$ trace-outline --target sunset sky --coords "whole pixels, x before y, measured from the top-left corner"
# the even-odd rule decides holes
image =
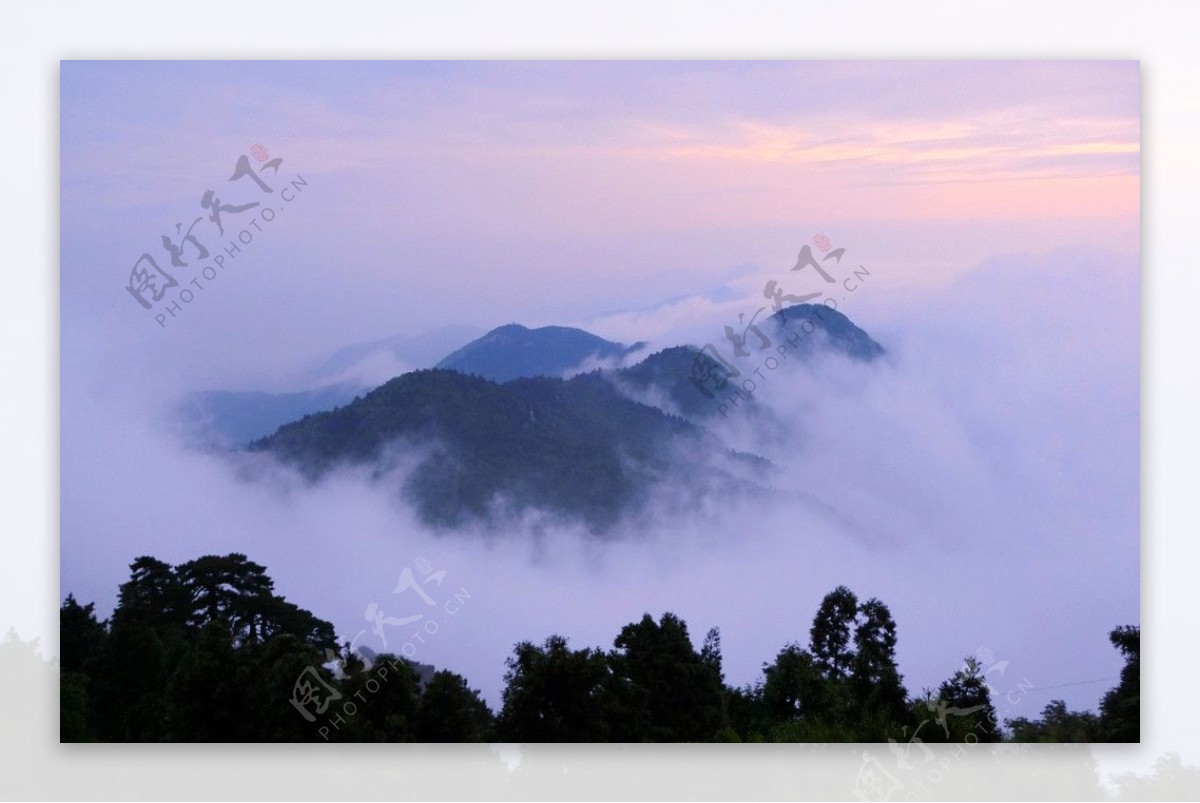
[[[850,248],[854,259],[880,268],[895,291],[940,284],[999,254],[1088,244],[1136,254],[1139,217],[1139,65],[1132,62],[66,62],[62,66],[62,253],[64,342],[78,328],[104,327],[110,354],[174,366],[200,381],[263,382],[263,362],[291,364],[339,345],[458,323],[486,328],[508,322],[589,324],[605,314],[718,292],[740,277],[787,268],[801,245],[819,232]],[[257,143],[282,160],[279,176],[303,176],[309,189],[241,258],[242,271],[223,276],[165,332],[122,290],[134,261],[179,222],[200,216],[203,191],[222,187],[238,158]],[[200,339],[227,353],[223,378],[186,361]],[[255,188],[243,181],[222,199],[230,204]]]

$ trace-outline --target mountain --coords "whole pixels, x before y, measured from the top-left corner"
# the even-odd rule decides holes
[[[479,326],[449,325],[415,335],[392,337],[374,341],[350,344],[339,349],[326,359],[310,367],[308,373],[313,384],[335,381],[349,374],[366,374],[358,377],[373,386],[403,371],[396,371],[377,377],[374,370],[376,364],[385,369],[388,364],[405,366],[403,370],[414,370],[433,367],[441,358],[484,334]]]
[[[509,324],[495,329],[457,350],[437,363],[435,367],[475,375],[498,382],[506,382],[514,379],[540,376],[559,377],[593,359],[604,360],[622,357],[643,347],[642,343],[627,347],[576,328],[553,326],[530,329],[518,324]]]
[[[692,381],[699,349],[683,346],[662,350],[630,368],[582,373],[568,380],[557,377],[524,377],[498,383],[469,370],[428,369],[404,374],[337,409],[305,416],[252,443],[249,450],[270,454],[314,480],[341,466],[367,466],[376,480],[387,482],[400,454],[419,461],[406,472],[400,490],[426,522],[441,527],[459,527],[472,521],[502,521],[505,517],[535,510],[556,519],[581,522],[596,534],[608,530],[623,514],[639,512],[652,497],[657,507],[696,505],[721,488],[767,494],[765,478],[773,466],[760,457],[732,452],[702,423],[714,414],[719,399],[707,398]],[[820,305],[799,305],[768,317],[760,327],[770,343],[746,339],[747,356],[735,357],[723,343],[721,349],[747,375],[786,344],[784,364],[793,364],[822,349],[869,361],[883,354],[883,348],[843,315]],[[530,343],[574,344],[591,350],[600,339],[579,330],[552,327],[533,331],[516,325],[497,329],[444,361],[462,366],[492,361],[493,373],[526,369],[545,354],[525,352]],[[556,353],[560,362],[583,352],[564,348]],[[528,356],[529,360],[514,366],[494,361]],[[608,344],[610,353],[628,353],[620,344]],[[680,409],[686,417],[667,412],[662,407]]]
[[[268,452],[314,479],[341,465],[370,465],[383,474],[390,467],[387,448],[397,440],[425,448],[426,454],[401,489],[427,523],[450,527],[498,515],[495,504],[508,505],[511,511],[538,509],[559,518],[583,521],[596,532],[608,528],[623,511],[638,508],[655,482],[666,477],[675,465],[674,449],[703,449],[707,434],[696,425],[625,397],[599,371],[570,378],[523,378],[502,384],[454,371],[433,369],[401,375],[342,408],[305,417],[250,445],[251,451]]]
[[[430,366],[454,349],[479,336],[482,330],[477,327],[450,325],[412,336],[397,336],[380,340],[352,344],[339,349],[329,357],[307,368],[297,383],[312,386],[309,390],[282,393],[229,391],[199,391],[186,394],[174,405],[172,421],[185,439],[195,444],[240,447],[272,433],[282,425],[316,412],[334,409],[351,401],[358,395],[400,373]]]
[[[188,393],[176,404],[173,421],[183,430],[185,438],[197,443],[240,447],[272,433],[282,425],[316,412],[333,409],[352,400],[363,388],[355,383],[339,383],[301,392],[281,393],[222,391],[205,391]]]
[[[745,349],[749,356],[737,357],[728,339],[723,336],[712,343],[721,359],[744,376],[752,374],[768,356],[778,358],[781,367],[790,367],[824,349],[843,354],[855,360],[869,361],[884,355],[884,348],[842,313],[822,305],[802,304],[785,308],[766,318],[760,328],[768,341],[768,346],[753,333],[746,336]],[[710,383],[701,382],[714,396],[710,399],[693,382],[700,349],[694,346],[675,346],[655,353],[635,365],[616,371],[617,381],[637,398],[661,398],[682,415],[695,420],[701,420],[716,414],[722,397],[734,395],[731,386],[723,394]],[[726,383],[735,387],[740,380],[736,376],[726,375]],[[776,350],[785,347],[782,355]]]
[[[820,304],[800,304],[781,309],[766,320],[773,322],[777,334],[799,331],[805,338],[798,347],[802,354],[809,355],[819,348],[826,347],[836,352],[840,352],[853,359],[867,361],[883,356],[886,352],[884,348],[842,313]],[[818,335],[808,334],[802,324],[807,321],[812,323]]]

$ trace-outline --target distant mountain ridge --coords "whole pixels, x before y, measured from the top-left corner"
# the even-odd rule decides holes
[[[447,354],[482,335],[484,331],[478,327],[455,324],[440,327],[417,335],[400,335],[373,341],[354,343],[340,348],[330,356],[310,367],[308,374],[320,382],[329,382],[352,372],[371,359],[385,357],[396,363],[406,366],[406,371],[432,367]],[[390,376],[379,380],[385,382]]]
[[[794,365],[824,348],[858,361],[869,361],[885,355],[884,348],[842,313],[822,305],[801,304],[784,308],[765,319],[759,328],[770,342],[766,346],[754,334],[748,335],[744,348],[748,356],[738,359],[727,338],[713,339],[716,352],[734,370],[749,375],[767,355],[779,358],[778,347],[786,345],[784,365]],[[717,403],[705,396],[693,381],[700,349],[695,346],[674,346],[656,352],[635,365],[617,370],[617,381],[638,395],[656,392],[666,398],[677,412],[693,420],[702,420],[717,413]],[[730,375],[727,380],[737,387],[739,377]]]
[[[603,339],[581,329],[557,326],[548,326],[532,329],[513,323],[496,328],[452,353],[437,363],[434,367],[478,376],[497,382],[507,382],[514,379],[540,376],[561,377],[567,372],[582,366],[590,360],[606,360],[619,359],[645,346],[644,342],[628,346]]]
[[[280,426],[313,413],[336,408],[349,402],[365,389],[355,383],[339,383],[305,391],[278,393],[230,391],[201,391],[186,394],[175,407],[174,416],[187,438],[195,443],[225,447],[242,448],[254,440],[275,432]]]
[[[474,326],[448,325],[416,335],[402,335],[344,346],[329,356],[309,366],[295,382],[308,389],[284,392],[209,390],[186,393],[174,406],[172,418],[186,440],[198,446],[242,448],[254,440],[272,434],[281,426],[309,414],[338,408],[401,372],[430,367],[450,351],[481,335],[483,330]]]
[[[688,346],[667,348],[626,369],[582,373],[568,380],[543,376],[496,382],[474,372],[438,368],[402,374],[343,407],[306,416],[251,444],[250,451],[269,453],[315,480],[340,466],[369,465],[382,477],[391,469],[389,448],[397,441],[419,447],[420,463],[405,479],[402,492],[426,522],[446,528],[536,510],[560,519],[580,521],[595,533],[607,530],[625,513],[638,510],[664,480],[686,476],[694,488],[714,478],[752,488],[769,465],[762,458],[730,452],[700,423],[714,413],[714,405],[692,381],[699,349]],[[823,348],[855,359],[870,360],[884,354],[883,348],[841,313],[814,305],[798,305],[764,319],[762,330],[773,346],[786,340],[794,363]],[[532,330],[512,325],[495,330],[477,341],[488,360],[528,347]],[[664,393],[683,416],[630,397],[629,388]],[[600,339],[579,330],[567,330],[571,341],[592,348]],[[778,354],[757,341],[752,348],[760,354]],[[469,366],[469,354],[453,363]],[[719,465],[711,462],[712,455],[724,455]]]
[[[407,481],[402,491],[428,523],[451,527],[493,516],[495,504],[510,504],[517,510],[538,509],[556,516],[581,520],[597,531],[612,525],[621,511],[638,506],[653,483],[672,468],[669,448],[676,440],[699,442],[705,435],[696,425],[625,397],[599,373],[581,374],[569,380],[542,377],[518,379],[502,384],[454,371],[432,369],[401,375],[342,408],[306,417],[251,445],[251,451],[269,452],[314,479],[341,465],[375,465],[386,471],[386,448],[398,439],[433,447]]]

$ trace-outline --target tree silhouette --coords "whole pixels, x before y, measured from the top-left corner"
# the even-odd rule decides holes
[[[764,666],[764,684],[762,690],[762,699],[768,713],[775,721],[788,722],[804,717],[819,718],[824,715],[827,701],[827,692],[823,675],[812,655],[795,644],[789,644],[781,650],[773,664]]]
[[[1140,742],[1140,626],[1120,626],[1110,632],[1110,641],[1122,654],[1126,662],[1121,671],[1119,685],[1106,694],[1100,704],[1100,740],[1108,742]]]
[[[442,670],[434,673],[421,695],[416,714],[416,735],[419,742],[484,742],[491,739],[493,726],[491,713],[477,691],[470,689],[465,678],[450,671]]]
[[[60,733],[63,741],[254,741],[449,742],[500,740],[531,742],[689,742],[702,741],[897,742],[914,733],[924,742],[996,741],[1002,738],[981,664],[972,657],[936,690],[910,702],[896,663],[897,625],[888,607],[875,597],[862,602],[843,585],[825,595],[811,625],[809,649],[790,642],[763,669],[761,679],[736,690],[725,685],[720,630],[711,628],[697,651],[685,620],[667,611],[657,621],[649,614],[621,628],[609,650],[569,648],[567,638],[554,634],[538,645],[522,640],[507,660],[501,710],[497,718],[463,676],[392,656],[340,651],[332,625],[277,595],[265,568],[235,553],[203,556],[175,567],[147,555],[134,560],[110,621],[98,621],[93,603],[82,605],[69,593],[61,605]],[[1038,720],[1019,718],[1007,722],[1016,742],[1136,741],[1139,733],[1140,629],[1134,625],[1115,628],[1109,638],[1126,659],[1119,685],[1104,696],[1099,713],[1069,711],[1061,700],[1051,701]],[[327,687],[320,722],[297,711],[301,679]]]
[[[860,723],[860,736],[871,741],[882,741],[894,732],[894,723],[907,721],[907,694],[894,656],[897,641],[895,621],[886,605],[874,597],[859,607],[860,620],[855,637],[856,652],[853,658],[850,680],[855,714]]]
[[[601,651],[589,649],[571,650],[562,636],[550,636],[540,647],[526,641],[517,644],[511,657],[507,659],[502,710],[497,725],[504,740],[527,742],[573,742],[606,741],[608,736],[605,707],[609,673],[606,657]]]
[[[72,594],[68,594],[60,609],[60,668],[65,673],[89,673],[93,671],[106,642],[108,634],[104,624],[96,620],[94,602],[81,607]]]
[[[921,737],[926,742],[962,742],[966,741],[993,742],[1000,741],[1001,734],[997,724],[997,715],[991,700],[990,690],[983,676],[982,666],[975,657],[967,657],[962,668],[941,684],[936,695],[928,695],[919,702],[918,709],[922,709],[920,719],[929,721],[929,725],[922,730]]]
[[[285,705],[299,722],[286,697],[297,675],[307,666],[320,666],[325,648],[335,646],[334,627],[273,593],[273,584],[263,567],[236,553],[224,556],[204,556],[175,567],[146,555],[131,562],[129,582],[122,584],[110,624],[96,622],[93,604],[82,606],[69,594],[59,612],[63,636],[62,729],[66,740],[139,741],[240,741],[311,738],[310,731],[299,731],[294,721],[283,719]],[[282,664],[292,676],[280,676]]]
[[[810,630],[810,649],[817,666],[828,679],[836,683],[847,680],[852,664],[853,654],[851,643],[858,611],[857,596],[845,586],[839,586],[823,598]]]
[[[1068,710],[1064,700],[1053,700],[1043,708],[1041,720],[1031,721],[1024,717],[1012,719],[1006,722],[1012,734],[1011,741],[1021,743],[1084,743],[1098,740],[1099,730],[1098,716],[1091,712],[1073,712]]]
[[[612,680],[624,711],[618,722],[622,739],[630,741],[704,741],[712,739],[725,725],[718,635],[710,631],[706,655],[699,654],[691,644],[686,623],[672,613],[664,613],[658,623],[647,613],[639,622],[626,625],[614,641],[615,651],[611,654]]]

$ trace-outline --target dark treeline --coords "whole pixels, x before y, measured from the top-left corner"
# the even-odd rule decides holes
[[[623,626],[610,649],[572,649],[564,636],[517,644],[507,661],[502,709],[495,715],[462,676],[449,671],[419,672],[417,665],[396,656],[357,654],[337,643],[333,626],[275,594],[264,568],[236,554],[200,558],[174,567],[147,556],[135,560],[110,621],[97,621],[93,604],[81,605],[69,594],[61,608],[61,740],[66,741],[336,741],[691,742],[709,741],[812,742],[1101,742],[1139,741],[1139,627],[1117,627],[1109,637],[1126,661],[1118,685],[1104,696],[1097,713],[1069,711],[1061,700],[1052,701],[1037,720],[1021,718],[998,724],[988,667],[973,657],[937,687],[910,696],[896,665],[896,624],[887,606],[877,598],[861,601],[845,586],[827,594],[811,622],[807,645],[786,644],[754,684],[735,689],[724,682],[719,630],[712,628],[696,650],[685,622],[669,612]]]

